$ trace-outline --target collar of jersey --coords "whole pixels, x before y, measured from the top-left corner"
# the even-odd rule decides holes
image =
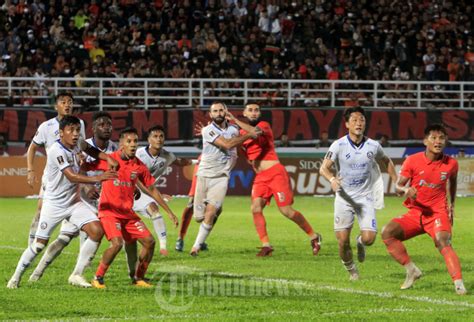
[[[350,138],[349,134],[346,135],[348,141],[353,148],[357,150],[360,150],[364,145],[366,141],[366,137],[364,136],[359,146],[356,145]]]
[[[425,161],[426,164],[440,163],[444,161],[445,156],[443,152],[442,155],[440,159],[436,160],[430,160],[426,155],[426,151],[423,152],[423,157]]]
[[[161,154],[162,149],[160,149],[160,151],[156,157],[152,155],[149,151],[149,146],[146,146],[145,149],[146,153],[153,159],[157,159]]]
[[[64,145],[62,143],[59,138],[56,142],[58,142],[60,145],[61,146],[66,150],[69,152],[72,152],[72,150],[71,150]]]
[[[222,131],[226,130],[221,128],[214,122],[210,123],[218,130],[222,132]],[[226,129],[228,126],[228,124],[226,120],[225,123],[227,124]]]

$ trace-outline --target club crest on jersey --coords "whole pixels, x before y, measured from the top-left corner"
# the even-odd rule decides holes
[[[368,153],[367,151],[367,157],[370,159],[374,158],[373,157],[373,152],[369,151]]]
[[[447,179],[447,172],[441,172],[440,175],[440,179],[443,181]]]
[[[137,177],[137,172],[133,172],[133,170],[130,175],[130,179],[133,180],[135,180]]]

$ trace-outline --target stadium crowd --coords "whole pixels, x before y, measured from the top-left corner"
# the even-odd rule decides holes
[[[345,1],[280,1],[276,0],[258,1],[243,0],[175,1],[97,0],[83,1],[7,0],[1,7],[0,23],[3,27],[0,33],[0,76],[70,77],[76,79],[65,86],[94,87],[94,84],[84,84],[83,77],[214,78],[368,80],[411,80],[474,81],[474,44],[472,32],[472,6],[465,1]],[[50,89],[33,83],[31,91],[25,91],[5,102],[5,106],[17,99],[24,106],[33,105],[33,96],[47,94]],[[268,105],[279,105],[278,97],[285,96],[274,83],[272,91],[255,93],[268,98]],[[318,99],[324,99],[328,92],[304,101],[306,106],[317,105]],[[125,93],[118,91],[112,95],[144,95],[140,92]],[[389,99],[396,99],[395,94],[387,94]],[[355,96],[352,101],[364,100]]]

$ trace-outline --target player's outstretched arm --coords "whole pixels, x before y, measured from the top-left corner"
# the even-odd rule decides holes
[[[398,178],[394,163],[393,162],[388,156],[384,156],[381,160],[381,161],[386,169],[392,181],[392,182],[397,183],[398,179]]]
[[[92,184],[111,179],[113,179],[117,178],[117,173],[114,171],[110,170],[96,176],[87,176],[79,173],[75,173],[71,168],[66,168],[62,171],[67,178],[67,179],[73,183],[85,183]]]
[[[224,138],[220,135],[214,142],[214,144],[223,149],[228,150],[238,146],[248,139],[257,137],[262,133],[260,129],[256,128],[252,129],[254,130],[248,132],[247,134],[229,139]]]
[[[39,147],[36,143],[32,142],[31,142],[27,151],[27,182],[32,188],[34,184],[34,183],[38,181],[35,172],[34,168],[34,164],[36,153]]]
[[[410,179],[406,177],[402,176],[401,175],[398,179],[396,186],[396,193],[399,195],[410,198],[415,199],[417,193],[417,189],[413,187],[406,187],[406,185],[409,181]]]
[[[179,226],[179,221],[175,214],[173,212],[168,206],[159,190],[153,185],[151,185],[147,187],[139,180],[137,182],[137,186],[141,189],[156,201],[168,214],[170,219],[173,223],[175,227],[175,228]]]
[[[247,132],[249,132],[255,130],[255,127],[252,126],[242,121],[241,121],[237,118],[231,113],[227,110],[226,113],[226,119],[238,125],[239,127]]]
[[[99,150],[85,141],[86,140],[82,140],[79,144],[80,149],[87,154],[95,159],[99,159],[107,162],[109,166],[109,169],[116,170],[118,166],[118,162],[107,154]]]
[[[322,165],[321,165],[319,173],[331,183],[331,187],[334,192],[336,192],[340,190],[341,186],[341,178],[336,176],[333,172],[332,169],[334,163],[331,159],[327,158],[326,157],[323,161]]]

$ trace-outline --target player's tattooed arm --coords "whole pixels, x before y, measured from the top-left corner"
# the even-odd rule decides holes
[[[341,188],[341,182],[342,178],[338,176],[338,177],[334,174],[332,169],[335,162],[331,160],[331,156],[330,155],[326,155],[320,168],[320,169],[319,173],[330,182],[332,190],[335,192],[339,191]],[[327,154],[331,153],[333,152],[327,152],[329,153]]]
[[[411,179],[403,176],[399,176],[398,180],[396,184],[396,193],[399,195],[410,198],[414,199],[416,198],[417,190],[415,187],[407,187],[406,185],[409,181]]]

